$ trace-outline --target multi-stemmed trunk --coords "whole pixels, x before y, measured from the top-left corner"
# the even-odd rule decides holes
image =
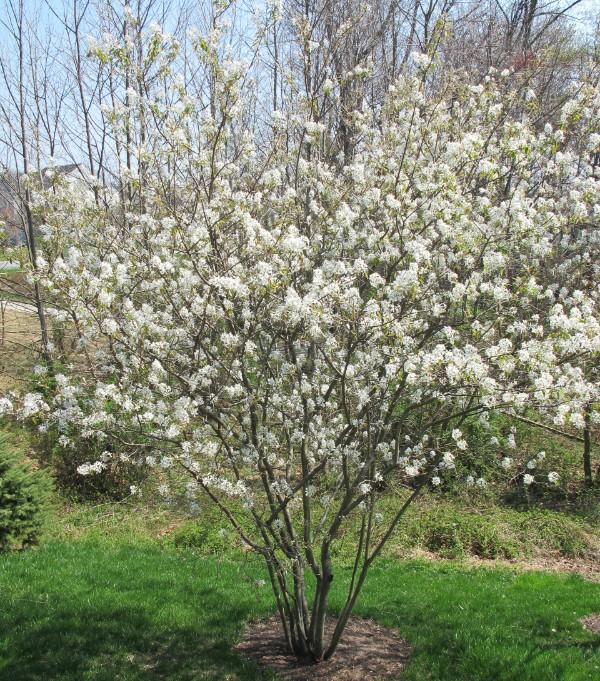
[[[268,567],[276,597],[280,618],[287,644],[291,652],[299,658],[317,663],[332,656],[339,641],[343,627],[339,627],[339,635],[327,642],[325,631],[330,588],[333,577],[330,558],[326,555],[322,560],[320,572],[316,577],[316,586],[311,606],[309,604],[306,591],[306,567],[300,559],[293,568],[293,585],[286,594],[282,591],[283,575],[277,573],[272,563],[267,559]]]
[[[331,544],[345,516],[342,512],[334,519],[329,532],[320,547],[320,561],[316,563],[311,547],[308,552],[309,560],[298,550],[290,551],[289,545],[277,549],[286,548],[289,570],[287,579],[285,568],[274,547],[263,552],[266,562],[286,642],[290,651],[299,658],[317,663],[331,658],[335,652],[360,594],[369,569],[382,550],[409,506],[420,493],[424,485],[419,485],[404,502],[385,532],[377,541],[372,541],[372,507],[364,514],[345,602],[331,627],[326,629],[330,591],[334,577],[331,556]],[[311,605],[308,600],[306,577],[311,572],[316,582]]]

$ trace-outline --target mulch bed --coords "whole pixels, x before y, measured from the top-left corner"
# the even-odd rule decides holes
[[[585,617],[580,620],[585,628],[595,634],[600,635],[600,613],[595,613],[586,617]]]
[[[242,656],[255,662],[261,667],[274,670],[283,681],[383,681],[387,679],[397,678],[407,661],[411,652],[411,646],[395,632],[372,621],[359,618],[351,618],[348,623],[335,653],[330,660],[316,664],[300,661],[288,652],[282,633],[280,619],[276,616],[268,620],[250,624],[236,649]],[[336,623],[334,619],[329,619],[326,624],[326,634],[330,636]]]

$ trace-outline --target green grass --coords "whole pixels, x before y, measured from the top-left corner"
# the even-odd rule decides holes
[[[388,555],[400,555],[412,548],[427,550],[443,557],[458,558],[471,555],[486,559],[503,558],[511,559],[541,557],[588,558],[595,555],[600,548],[600,535],[599,528],[578,515],[536,507],[526,510],[518,510],[493,504],[463,505],[451,500],[430,500],[410,508],[387,549]]]
[[[521,510],[500,507],[490,503],[461,506],[453,500],[424,498],[408,510],[382,553],[388,558],[407,558],[427,552],[443,558],[469,558],[525,560],[540,558],[551,559],[562,558],[594,560],[600,550],[600,528],[573,514],[536,508]],[[164,539],[179,547],[192,547],[207,555],[235,555],[241,543],[216,508],[207,506],[197,519],[187,520],[180,514],[175,529]],[[107,524],[112,523],[113,531],[130,536],[151,536],[153,524],[157,526],[156,510],[140,509],[135,514],[125,506],[118,512],[119,524],[109,515],[100,516],[97,527],[90,509],[81,509],[65,527],[64,521],[58,524],[60,539],[78,535],[77,531],[99,536],[107,531]],[[333,551],[338,562],[352,564],[355,554],[359,522],[358,518],[350,518],[340,539],[333,544]],[[379,507],[389,522],[398,506],[398,500],[386,499]],[[175,516],[163,509],[163,525]],[[380,528],[388,527],[385,521]]]
[[[245,681],[262,678],[255,666],[240,659],[231,649],[246,621],[272,613],[274,607],[268,587],[257,587],[256,580],[265,576],[262,566],[253,556],[225,561],[158,544],[89,540],[49,543],[39,550],[0,556],[0,681],[103,681],[182,680]],[[505,569],[472,569],[449,563],[385,561],[374,567],[355,612],[397,628],[415,649],[402,681],[591,681],[600,678],[600,640],[582,628],[578,618],[600,610],[600,586],[577,577],[543,573],[514,573]],[[335,575],[332,608],[340,607],[345,577],[342,569]]]
[[[269,593],[252,586],[252,572],[240,565],[199,560],[185,553],[137,546],[83,543],[53,544],[33,553],[0,557],[0,591],[3,602],[0,617],[0,679],[4,681],[101,681],[156,679],[256,679],[255,667],[245,663],[230,650],[246,618],[265,614],[269,608]]]
[[[600,525],[573,513],[536,508],[518,510],[499,506],[489,502],[465,501],[463,505],[452,499],[425,497],[409,509],[384,550],[386,558],[407,558],[423,555],[423,551],[445,558],[457,559],[473,557],[488,559],[513,559],[517,560],[561,558],[595,560],[600,552]],[[54,511],[48,515],[46,533],[42,541],[114,540],[120,542],[162,544],[183,548],[191,548],[202,555],[227,557],[234,560],[244,555],[239,538],[216,507],[206,502],[197,517],[191,518],[184,508],[171,507],[140,499],[126,499],[121,502],[87,503],[69,502],[57,495]],[[358,520],[352,517],[345,527],[345,533],[333,545],[336,561],[348,564],[353,563]],[[399,502],[391,498],[383,501],[379,509],[389,521]],[[240,512],[241,521],[248,519]]]

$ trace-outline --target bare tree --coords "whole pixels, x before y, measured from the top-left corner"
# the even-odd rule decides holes
[[[28,53],[31,54],[31,42],[27,40],[30,35],[25,14],[24,0],[8,0],[6,19],[2,20],[3,27],[12,40],[16,51],[16,69],[12,74],[10,66],[4,59],[0,60],[0,65],[5,89],[8,94],[8,105],[3,112],[8,128],[17,169],[20,173],[18,184],[19,194],[22,199],[20,203],[29,256],[33,270],[37,270],[37,245],[32,206],[30,167],[30,130],[28,116],[26,86],[27,88],[26,72]],[[43,354],[47,361],[51,362],[51,350],[45,311],[41,290],[38,282],[34,280],[33,289],[35,302],[41,331]],[[16,114],[17,124],[13,126],[12,119]]]

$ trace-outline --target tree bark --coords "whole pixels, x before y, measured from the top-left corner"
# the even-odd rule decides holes
[[[591,486],[593,483],[593,479],[591,457],[591,443],[590,420],[590,408],[588,404],[585,414],[584,442],[583,455],[584,480],[586,485]]]

